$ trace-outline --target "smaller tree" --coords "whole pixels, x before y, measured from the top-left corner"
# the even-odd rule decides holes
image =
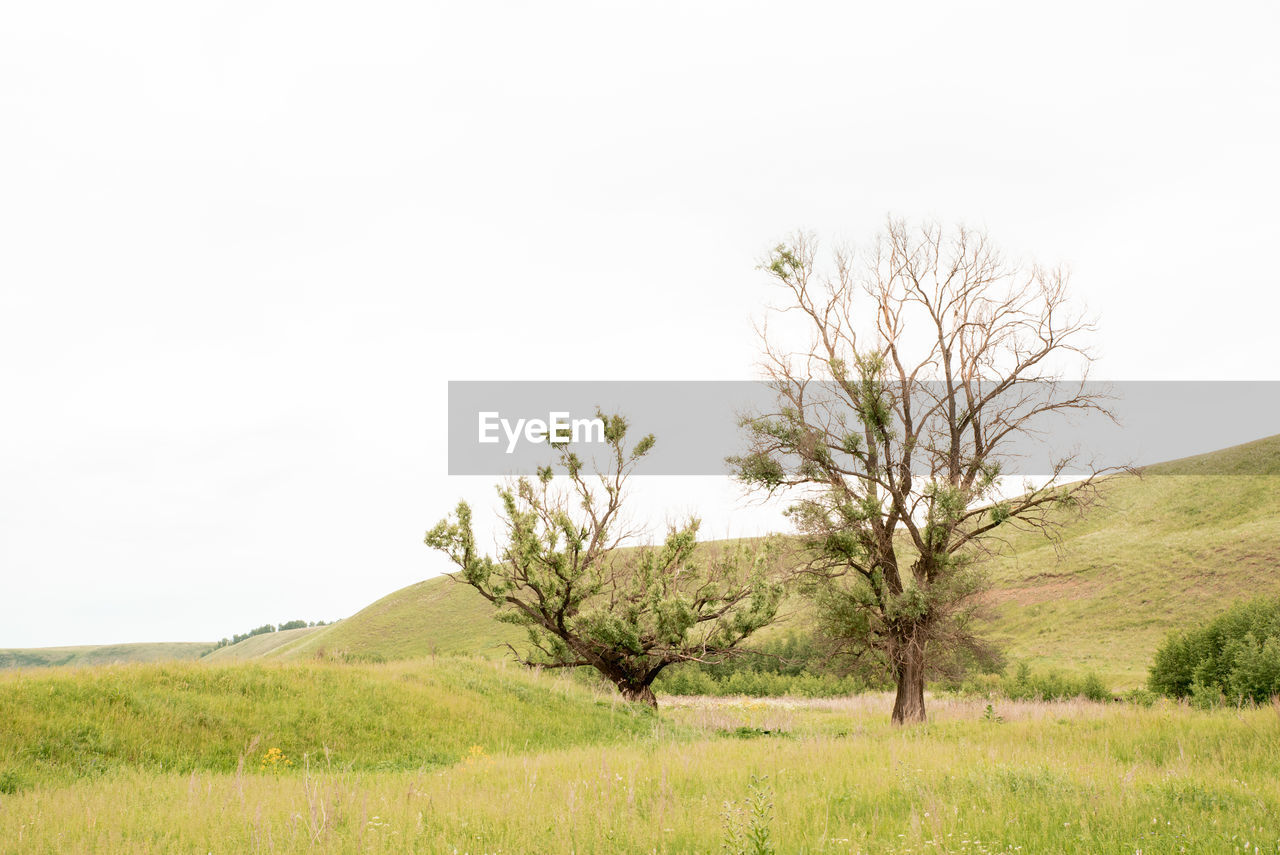
[[[529,654],[511,650],[526,665],[554,668],[590,666],[615,685],[626,699],[657,706],[651,683],[671,664],[687,661],[718,662],[736,653],[747,638],[775,618],[783,586],[769,576],[770,543],[699,545],[697,518],[670,528],[662,544],[622,549],[638,533],[627,528],[621,516],[627,482],[639,461],[654,447],[651,434],[626,448],[627,423],[622,416],[598,414],[605,422],[609,462],[595,480],[584,471],[584,463],[564,445],[556,446],[568,488],[558,487],[552,466],[540,469],[535,480],[524,476],[499,487],[505,529],[495,559],[477,551],[470,507],[464,502],[426,535],[425,544],[445,553],[460,570],[453,577],[466,582],[497,607],[497,618],[528,629]]]

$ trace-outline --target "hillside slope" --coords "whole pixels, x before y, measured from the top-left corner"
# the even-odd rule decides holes
[[[65,665],[86,666],[198,659],[214,647],[214,642],[148,642],[123,644],[9,649],[0,649],[0,669],[7,668],[41,667]]]
[[[525,636],[521,629],[493,620],[493,606],[467,585],[443,576],[426,580],[389,594],[350,617],[290,641],[264,653],[264,657],[291,659],[326,657],[384,660],[389,661],[435,655],[467,654],[498,658],[506,652],[505,643],[519,643]],[[226,650],[235,652],[237,645]]]
[[[1213,453],[1148,467],[1139,475],[1117,476],[1106,481],[1103,505],[1076,519],[1064,516],[1057,546],[1035,534],[1017,534],[1009,538],[1007,553],[992,563],[993,600],[998,614],[990,629],[1011,657],[1077,668],[1091,668],[1132,683],[1142,680],[1154,649],[1171,629],[1189,626],[1237,600],[1265,594],[1280,594],[1280,437],[1273,437]],[[1204,475],[1201,471],[1242,473]]]
[[[301,628],[264,633],[252,636],[237,643],[216,649],[204,656],[202,661],[213,662],[221,662],[242,661],[264,657],[270,655],[278,648],[295,643],[305,636],[326,627],[301,627]]]

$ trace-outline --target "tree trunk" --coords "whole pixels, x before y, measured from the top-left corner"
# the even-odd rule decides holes
[[[926,722],[924,698],[924,650],[912,640],[907,640],[900,646],[897,658],[896,673],[897,691],[891,720],[894,725]]]
[[[626,700],[632,702],[642,702],[656,710],[658,706],[656,697],[652,691],[649,684],[640,685],[626,682],[617,682],[619,690]]]

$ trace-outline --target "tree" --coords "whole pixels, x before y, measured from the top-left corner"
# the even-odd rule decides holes
[[[505,531],[496,559],[477,552],[470,506],[460,501],[454,514],[434,527],[426,536],[426,544],[445,553],[460,568],[456,575],[497,607],[499,619],[528,628],[530,654],[511,651],[527,665],[555,668],[589,666],[611,681],[628,700],[657,705],[650,685],[670,664],[687,661],[716,662],[734,654],[743,641],[775,618],[782,587],[769,577],[768,546],[720,545],[714,550],[697,542],[698,519],[670,528],[661,545],[620,548],[639,533],[626,527],[621,516],[627,482],[638,462],[654,447],[653,435],[645,436],[629,449],[625,445],[627,422],[619,415],[602,415],[609,458],[594,488],[581,460],[564,445],[558,446],[559,463],[569,482],[566,490],[557,487],[552,466],[540,469],[535,480],[523,476],[499,488]]]
[[[801,536],[804,552],[800,572],[817,581],[824,620],[844,647],[879,659],[897,683],[893,722],[923,721],[925,675],[977,642],[971,623],[984,582],[979,559],[1008,527],[1036,528],[1052,537],[1056,523],[1052,508],[1087,505],[1103,472],[1091,467],[1076,481],[1066,476],[1080,462],[1071,456],[1056,458],[1048,481],[1003,499],[999,474],[1016,438],[1032,436],[1050,417],[1075,410],[1105,410],[1102,396],[1085,384],[1092,357],[1082,341],[1094,326],[1068,306],[1066,271],[1007,262],[984,234],[927,224],[916,229],[891,219],[864,259],[838,249],[829,270],[818,270],[814,240],[803,235],[773,249],[762,266],[787,296],[785,308],[809,335],[807,348],[789,352],[766,323],[761,329],[768,381],[777,394],[778,411],[744,417],[749,449],[730,460],[742,482],[769,495],[783,493],[794,500],[787,511]],[[1074,383],[1058,380],[1064,367],[1079,371]]]

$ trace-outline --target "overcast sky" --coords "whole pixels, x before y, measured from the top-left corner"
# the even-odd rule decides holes
[[[797,228],[855,241],[869,237],[888,213],[982,226],[1013,253],[1072,265],[1075,292],[1101,317],[1099,376],[1111,379],[1277,379],[1280,81],[1277,4],[1071,4],[1050,12],[1028,3],[302,3],[21,3],[0,17],[0,647],[154,640],[211,640],[267,622],[339,618],[398,588],[447,569],[421,543],[423,532],[464,494],[491,509],[490,480],[447,477],[444,431],[448,379],[747,379],[758,353],[750,322],[771,294],[754,266],[767,248]],[[646,507],[700,510],[711,534],[754,533],[769,517],[740,510],[735,491],[719,480],[648,480]]]

